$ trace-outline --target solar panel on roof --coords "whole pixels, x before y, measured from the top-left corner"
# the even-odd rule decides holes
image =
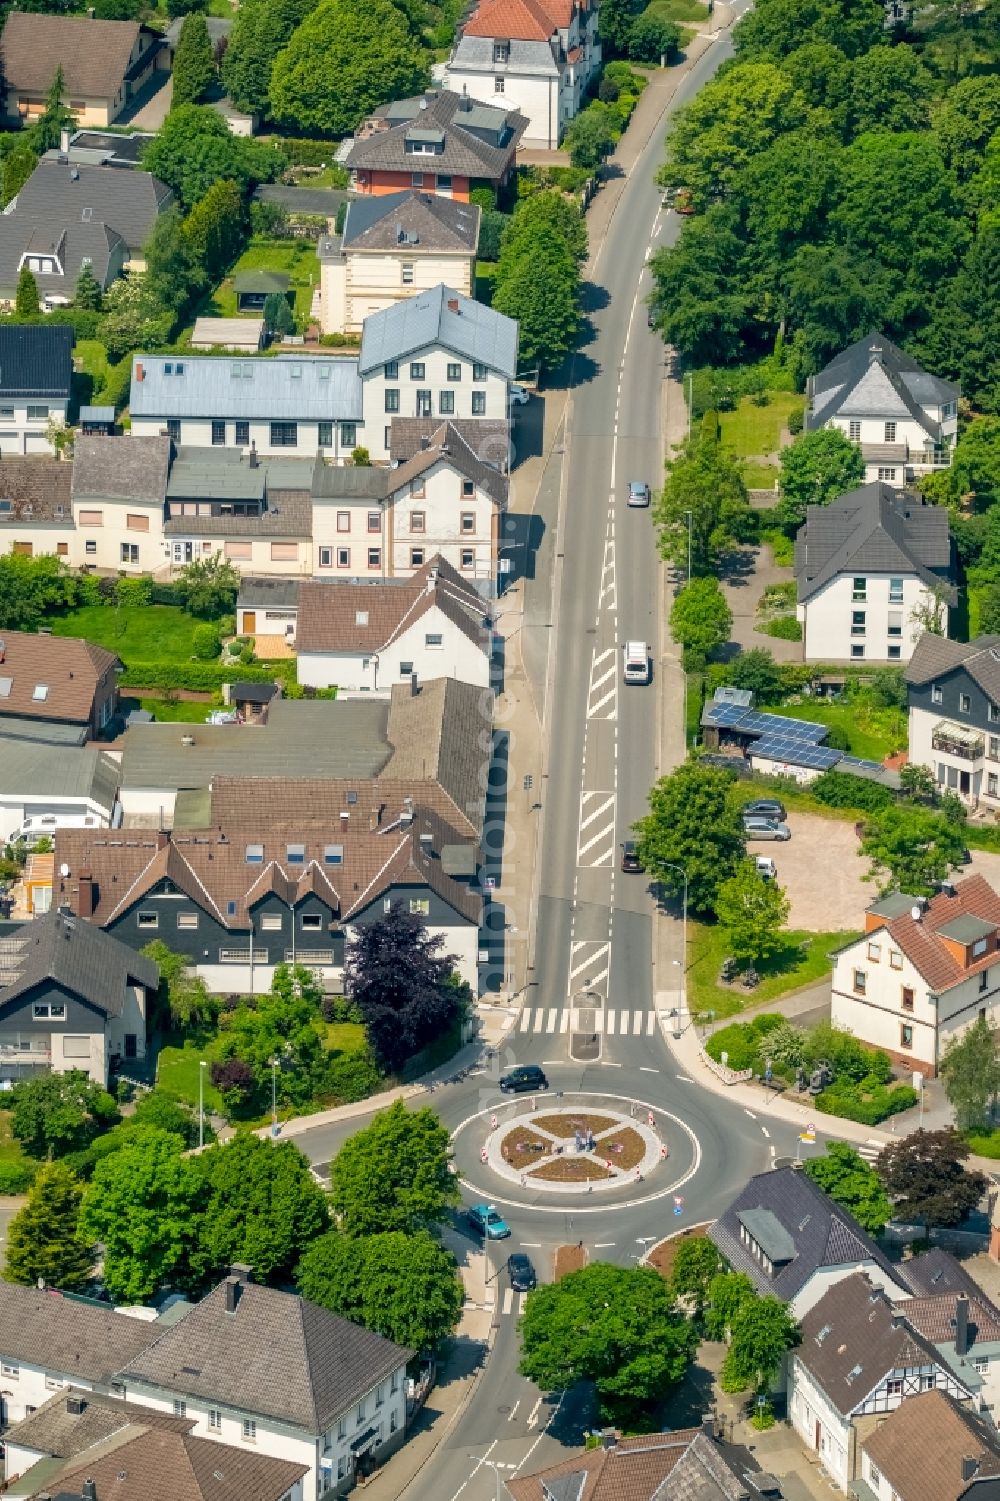
[[[707,705],[703,717],[703,723],[716,727],[737,729],[740,733],[755,735],[778,735],[809,743],[817,743],[827,734],[827,727],[820,724],[752,710],[739,705],[714,701]]]
[[[786,762],[801,766],[823,770],[836,765],[842,758],[842,752],[789,736],[764,736],[750,750],[751,756]]]
[[[844,755],[840,763],[840,768],[846,771],[881,772],[885,770],[882,763],[867,759]]]

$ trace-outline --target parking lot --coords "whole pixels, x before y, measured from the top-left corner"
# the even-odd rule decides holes
[[[748,853],[770,855],[776,864],[778,883],[785,889],[790,901],[789,928],[822,931],[862,929],[864,909],[878,897],[878,883],[864,879],[869,870],[869,861],[861,857],[853,820],[841,820],[791,810],[786,818],[793,835],[789,842],[749,842]],[[972,863],[954,873],[955,881],[979,873],[1000,891],[1000,854],[974,851]]]

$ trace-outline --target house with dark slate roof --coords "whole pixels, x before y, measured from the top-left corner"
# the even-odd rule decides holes
[[[104,1087],[117,1066],[145,1058],[148,1011],[159,985],[159,969],[154,962],[97,928],[56,909],[8,933],[0,929],[0,1078],[25,1078],[39,1071],[61,1073],[80,1069]]]
[[[0,327],[0,456],[51,454],[53,450],[48,431],[50,423],[64,425],[67,419],[71,390],[74,335],[72,328],[45,325],[7,324]]]
[[[902,487],[919,476],[949,466],[956,439],[960,387],[931,374],[881,333],[874,332],[843,351],[807,383],[806,432],[834,426],[860,446],[865,463],[865,479]]]
[[[791,1424],[836,1487],[848,1493],[860,1472],[860,1447],[888,1415],[922,1393],[936,1391],[977,1410],[981,1405],[981,1380],[971,1367],[960,1375],[907,1320],[905,1303],[897,1312],[881,1284],[860,1272],[837,1281],[801,1318],[799,1342],[788,1355],[788,1411]]]
[[[528,123],[527,118],[505,102],[498,92],[487,104],[464,93],[430,89],[424,94],[382,105],[362,123],[343,160],[352,175],[352,185],[359,194],[379,196],[414,189],[468,202],[472,187],[489,186],[503,194],[514,171],[516,149]]]
[[[956,603],[954,554],[946,509],[927,503],[915,492],[894,489],[889,483],[874,482],[840,496],[829,505],[807,506],[806,521],[797,534],[795,548],[797,615],[803,627],[803,653],[806,661],[891,663],[908,661],[929,617],[935,614],[946,630],[948,608]]]
[[[796,1318],[802,1318],[833,1284],[857,1272],[865,1272],[876,1285],[888,1289],[891,1296],[908,1296],[910,1290],[902,1275],[848,1211],[823,1193],[808,1176],[788,1166],[753,1176],[708,1232],[726,1262],[734,1271],[748,1274],[760,1296],[773,1296],[788,1304]]]
[[[321,268],[322,332],[360,332],[367,316],[442,283],[469,298],[475,295],[475,268],[481,211],[477,204],[410,190],[392,194],[357,197],[349,202],[341,235],[322,236],[317,247]]]
[[[919,639],[905,673],[908,690],[908,760],[929,769],[940,789],[954,792],[970,807],[982,806],[995,812],[1000,808],[1000,635],[983,635],[970,642],[957,642],[928,633]]]

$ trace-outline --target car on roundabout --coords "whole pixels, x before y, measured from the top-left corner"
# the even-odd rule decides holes
[[[499,1087],[502,1092],[514,1093],[548,1089],[548,1080],[542,1069],[536,1065],[522,1065],[514,1068],[500,1078]]]
[[[498,1240],[510,1237],[511,1233],[510,1228],[493,1206],[482,1204],[472,1206],[466,1212],[465,1218],[472,1229],[485,1240]]]
[[[508,1258],[507,1266],[511,1286],[514,1291],[529,1291],[535,1288],[537,1281],[536,1273],[530,1258],[524,1253],[512,1253]]]

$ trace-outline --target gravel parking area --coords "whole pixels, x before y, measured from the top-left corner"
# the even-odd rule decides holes
[[[776,864],[778,882],[785,890],[790,902],[789,929],[821,931],[862,929],[864,909],[878,896],[877,884],[864,880],[870,863],[859,855],[859,844],[852,821],[826,818],[815,814],[789,811],[787,822],[792,832],[792,838],[785,843],[753,841],[748,843],[748,853],[770,855]]]

